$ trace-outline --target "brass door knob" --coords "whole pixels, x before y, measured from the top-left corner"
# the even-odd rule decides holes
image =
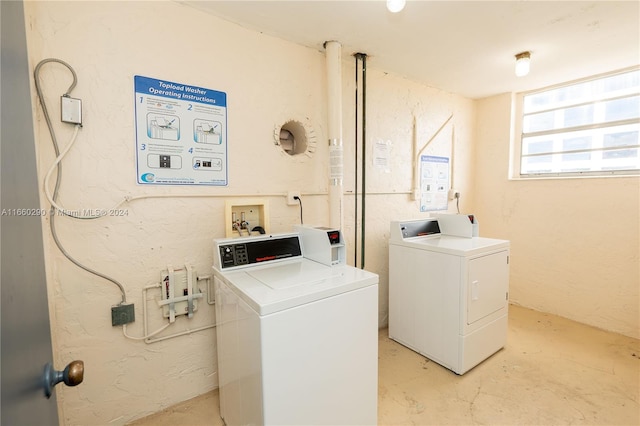
[[[48,399],[52,395],[53,389],[58,383],[63,382],[68,386],[75,386],[82,383],[84,374],[84,363],[80,360],[74,360],[66,366],[64,370],[62,371],[55,370],[52,363],[46,363],[43,376],[43,384],[45,392],[45,395]]]

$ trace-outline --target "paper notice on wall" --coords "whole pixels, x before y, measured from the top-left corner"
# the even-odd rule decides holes
[[[214,90],[140,76],[134,76],[135,92],[136,140],[137,166],[137,182],[142,184],[183,185],[212,185],[223,186],[228,184],[227,155],[227,132],[226,93]]]
[[[337,180],[343,179],[343,149],[342,145],[331,145],[329,150],[330,168],[330,179]]]
[[[420,200],[420,212],[443,210],[447,210],[448,206],[448,200],[447,200],[449,184],[449,158],[423,155],[420,159],[421,193]]]
[[[374,144],[373,149],[373,166],[377,169],[386,173],[390,173],[390,154],[392,143],[390,140],[385,141],[379,138]]]

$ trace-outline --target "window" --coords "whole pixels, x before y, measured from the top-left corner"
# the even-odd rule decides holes
[[[638,174],[640,170],[640,69],[634,69],[521,95],[522,118],[519,163],[521,177],[593,175],[598,176],[618,174]]]

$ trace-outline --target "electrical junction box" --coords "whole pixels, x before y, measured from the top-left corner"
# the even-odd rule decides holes
[[[82,103],[80,99],[73,98],[66,96],[61,96],[61,121],[74,124],[82,124]]]
[[[135,312],[133,304],[120,304],[111,308],[112,318],[112,326],[124,325],[135,321]]]
[[[187,266],[181,269],[174,270],[170,267],[166,270],[162,271],[161,275],[162,289],[162,302],[163,316],[166,318],[174,318],[180,315],[188,315],[190,318],[197,309],[197,299],[203,296],[197,287],[197,275],[196,271]]]

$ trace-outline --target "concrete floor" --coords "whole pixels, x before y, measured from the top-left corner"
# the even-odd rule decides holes
[[[549,314],[544,314],[516,306],[510,306],[509,329],[506,347],[461,377],[389,339],[387,329],[381,330],[379,336],[379,389],[378,424],[384,425],[640,425],[640,341],[600,330]],[[219,416],[218,394],[216,390],[132,423],[137,426],[195,425],[224,425]]]

